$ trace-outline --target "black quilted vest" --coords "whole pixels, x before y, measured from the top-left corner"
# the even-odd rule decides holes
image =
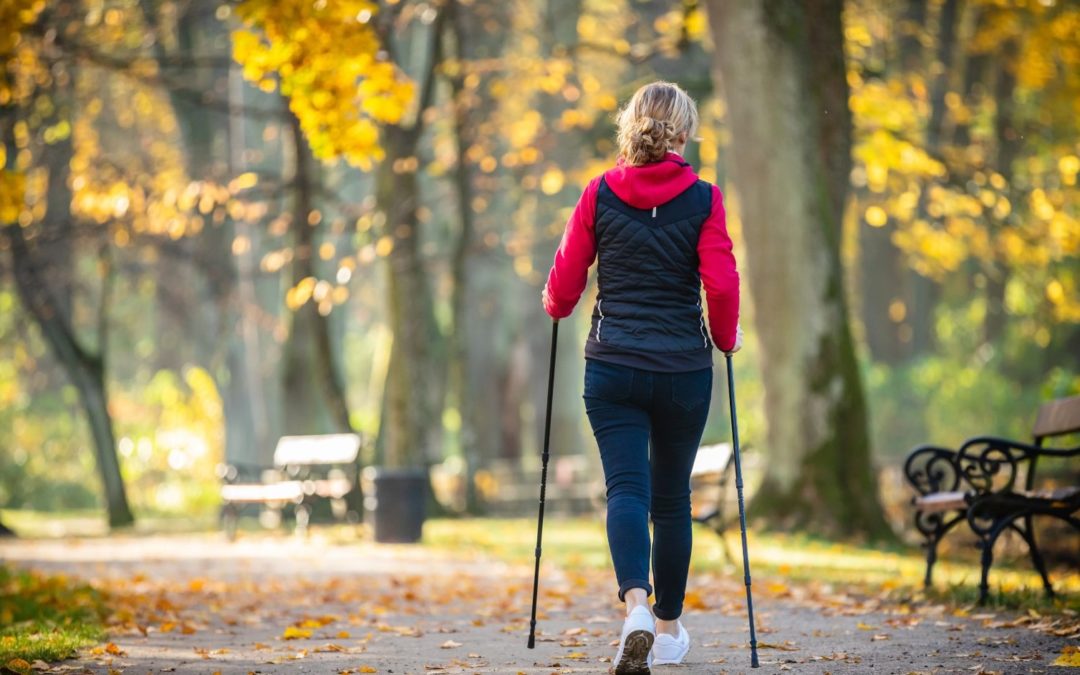
[[[673,199],[652,209],[637,209],[620,200],[604,180],[600,181],[597,197],[595,227],[598,255],[598,295],[586,348],[586,357],[653,370],[675,372],[709,368],[712,364],[711,343],[706,328],[701,304],[699,264],[697,249],[701,227],[711,212],[712,190],[710,183],[699,180]]]

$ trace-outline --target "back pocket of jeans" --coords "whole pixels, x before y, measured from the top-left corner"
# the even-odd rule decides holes
[[[614,402],[622,401],[630,398],[634,375],[633,368],[594,360],[587,360],[585,370],[584,397]]]
[[[681,373],[672,377],[672,402],[687,411],[692,411],[710,400],[712,387],[712,368],[697,371]]]

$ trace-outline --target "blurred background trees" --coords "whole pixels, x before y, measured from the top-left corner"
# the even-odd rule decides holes
[[[0,14],[0,505],[21,510],[104,509],[115,526],[138,514],[213,514],[218,461],[266,465],[281,434],[357,430],[369,438],[364,464],[429,467],[453,488],[439,492],[446,508],[484,512],[505,492],[504,468],[525,471],[537,466],[548,332],[538,295],[567,216],[586,181],[614,161],[614,111],[642,83],[659,78],[676,80],[699,100],[702,139],[686,149],[693,166],[724,189],[743,274],[748,347],[737,359],[743,436],[771,473],[757,473],[778,508],[758,511],[777,523],[843,533],[882,531],[875,481],[888,511],[887,474],[913,444],[932,439],[944,445],[978,432],[1025,436],[1038,400],[1080,392],[1080,192],[1080,8],[1075,3],[972,0],[832,1],[804,5],[618,0],[411,1],[12,0]],[[556,457],[580,457],[586,478],[600,473],[580,402],[582,311],[561,332],[553,446]],[[727,438],[720,377],[706,443]],[[796,476],[815,489],[792,492]]]

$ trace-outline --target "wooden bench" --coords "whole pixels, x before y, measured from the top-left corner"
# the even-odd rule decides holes
[[[1037,515],[1058,518],[1080,532],[1080,520],[1076,516],[1080,506],[1080,485],[1074,484],[1036,488],[1036,466],[1040,458],[1080,458],[1080,446],[1066,449],[1043,447],[1047,439],[1080,432],[1080,396],[1048,402],[1040,408],[1033,430],[1033,442],[1029,444],[1001,438],[984,436],[969,439],[957,450],[928,445],[917,447],[909,454],[904,467],[905,476],[918,494],[913,500],[915,526],[925,538],[927,564],[924,585],[930,587],[939,541],[958,523],[967,522],[981,550],[980,604],[985,602],[989,592],[988,573],[993,561],[993,545],[1005,530],[1015,530],[1027,545],[1032,562],[1040,574],[1047,594],[1053,597],[1053,590],[1035,536],[1032,519]],[[1075,473],[1069,481],[1080,484]]]
[[[240,510],[243,505],[258,504],[278,513],[289,505],[293,507],[297,532],[302,535],[306,532],[313,504],[317,499],[329,500],[332,514],[339,520],[349,518],[355,521],[360,518],[357,508],[350,509],[349,499],[359,487],[358,456],[362,440],[356,434],[333,434],[329,435],[285,436],[278,440],[274,455],[274,466],[258,470],[261,480],[251,481],[252,468],[241,465],[221,465],[218,473],[225,481],[221,488],[223,526],[230,541],[235,539]]]
[[[691,504],[692,520],[710,527],[721,535],[731,520],[727,513],[726,507],[733,497],[733,484],[731,480],[734,466],[732,448],[728,443],[701,446],[698,450],[691,472]],[[595,510],[602,511],[606,506],[606,497],[602,480],[596,485],[594,504]]]
[[[700,446],[691,471],[692,517],[695,522],[706,524],[720,534],[725,530],[728,522],[725,506],[728,501],[729,485],[733,470],[733,459],[732,446],[727,443]]]

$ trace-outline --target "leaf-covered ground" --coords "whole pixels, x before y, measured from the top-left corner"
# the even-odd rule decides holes
[[[104,635],[102,622],[107,611],[99,593],[85,584],[75,583],[61,575],[46,575],[30,571],[16,571],[0,566],[0,666],[23,672],[30,670],[35,662],[59,660],[75,654],[77,649],[97,643]]]
[[[537,649],[526,649],[531,591],[532,522],[429,522],[423,546],[386,546],[360,541],[333,530],[317,530],[310,539],[250,533],[231,545],[218,534],[35,540],[0,542],[0,557],[20,567],[81,578],[101,592],[108,607],[106,642],[83,649],[77,659],[51,665],[49,672],[326,673],[607,673],[622,619],[604,552],[602,526],[553,520],[546,527]],[[902,554],[864,555],[805,542],[789,549],[787,561],[775,561],[778,540],[751,536],[752,554],[758,557],[753,586],[762,673],[1024,673],[1065,671],[1054,665],[1080,661],[1080,622],[1068,601],[1027,611],[995,607],[986,609],[926,596],[908,589],[903,573],[888,570],[910,564]],[[741,570],[727,564],[711,533],[700,531],[684,620],[694,643],[685,665],[656,667],[657,674],[749,672],[748,633]],[[848,562],[847,584],[843,564],[822,565],[821,557],[830,555]],[[1070,576],[1061,582],[1070,589],[1077,581]]]

